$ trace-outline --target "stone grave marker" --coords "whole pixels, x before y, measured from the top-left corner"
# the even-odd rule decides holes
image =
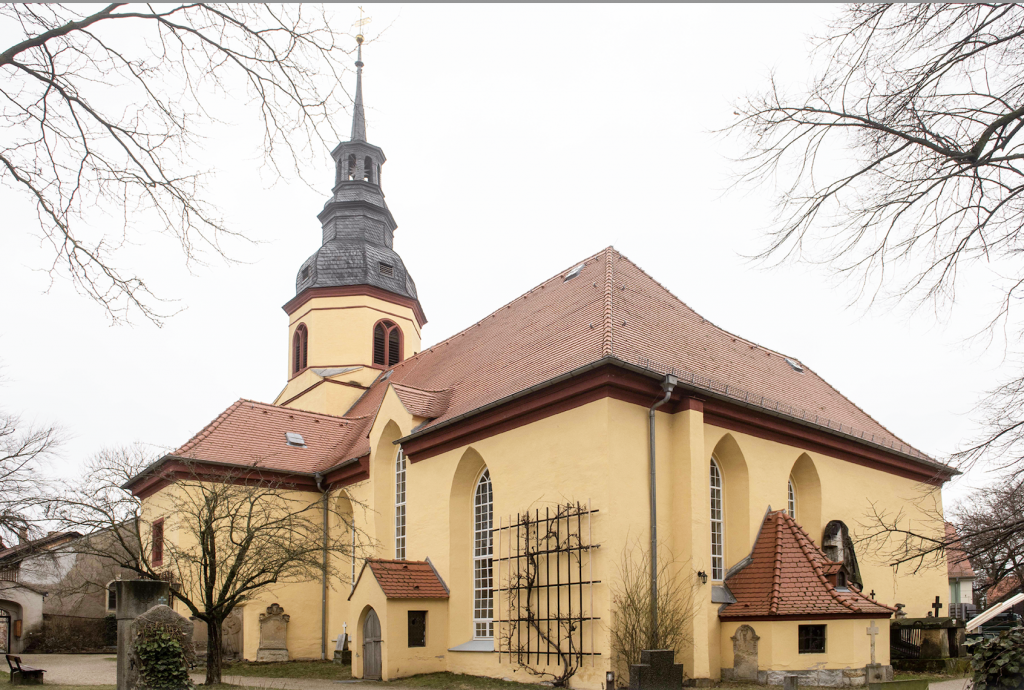
[[[127,690],[134,690],[141,686],[140,680],[141,663],[135,651],[134,641],[138,632],[150,625],[160,625],[167,628],[176,627],[182,632],[191,651],[193,630],[194,626],[191,620],[177,613],[167,605],[160,604],[143,613],[131,621],[129,628],[130,641],[128,645],[129,649],[129,666],[127,670],[126,683]]]
[[[152,580],[123,580],[115,582],[117,631],[117,690],[129,690],[128,677],[130,670],[130,660],[133,655],[131,625],[135,619],[157,605],[166,605],[170,603],[170,588],[167,582]]]
[[[682,686],[684,668],[682,664],[674,664],[674,650],[641,650],[641,663],[630,665],[630,690],[679,690]]]
[[[287,628],[290,617],[279,604],[273,603],[267,610],[259,615],[260,629],[260,642],[257,654],[256,661],[260,662],[269,661],[289,661],[287,645]]]
[[[751,626],[744,624],[737,629],[735,635],[731,637],[733,644],[733,653],[734,657],[733,668],[733,680],[758,681],[758,644],[759,638]]]

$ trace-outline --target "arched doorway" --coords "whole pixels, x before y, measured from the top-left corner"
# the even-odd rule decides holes
[[[379,619],[372,607],[365,618],[363,629],[363,680],[380,680],[382,676],[381,637],[381,628]]]

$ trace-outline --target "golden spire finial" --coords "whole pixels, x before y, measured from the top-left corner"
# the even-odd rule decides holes
[[[356,27],[358,32],[355,38],[360,47],[364,41],[364,37],[362,33],[362,27],[371,22],[371,17],[363,17],[364,11],[362,6],[358,6],[360,14],[360,19],[352,25]]]

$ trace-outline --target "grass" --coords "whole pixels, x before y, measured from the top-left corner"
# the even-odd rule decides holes
[[[903,680],[926,680],[930,682],[938,682],[950,680],[957,680],[969,677],[970,674],[962,675],[955,675],[931,673],[925,673],[903,672],[898,671],[894,673],[894,680],[898,681]]]
[[[289,661],[287,662],[238,662],[224,665],[222,671],[223,675],[249,677],[319,679],[328,680],[346,680],[351,679],[351,668],[347,665],[336,664],[330,661]]]
[[[515,690],[530,687],[538,687],[533,683],[523,683],[492,678],[444,672],[438,673],[418,675],[378,684],[384,687],[417,688],[442,688],[446,690]]]

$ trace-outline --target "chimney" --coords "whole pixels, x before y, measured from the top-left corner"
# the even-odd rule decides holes
[[[19,544],[24,544],[28,542],[28,528],[23,526],[18,529]]]

